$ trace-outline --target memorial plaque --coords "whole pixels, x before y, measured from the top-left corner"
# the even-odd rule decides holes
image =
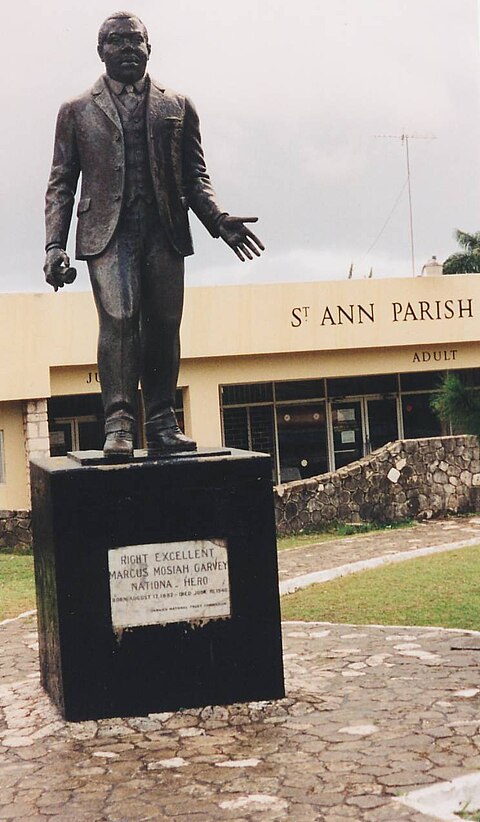
[[[227,543],[225,539],[215,539],[164,543],[132,545],[109,549],[108,554],[112,624],[114,630],[130,627],[183,622],[204,622],[208,620],[231,617]]]

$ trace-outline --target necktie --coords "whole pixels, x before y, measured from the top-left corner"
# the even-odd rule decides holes
[[[134,86],[130,85],[126,85],[121,95],[121,99],[123,103],[128,110],[132,112],[137,106],[138,101]]]

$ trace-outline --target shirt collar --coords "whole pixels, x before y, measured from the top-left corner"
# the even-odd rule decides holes
[[[110,89],[116,96],[120,96],[127,85],[133,85],[133,86],[138,94],[141,94],[145,89],[148,75],[146,75],[142,78],[136,82],[132,84],[126,84],[122,82],[117,81],[107,75],[105,76],[106,82]]]

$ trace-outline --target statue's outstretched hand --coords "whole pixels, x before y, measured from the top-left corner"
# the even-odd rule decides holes
[[[44,266],[43,268],[46,282],[53,287],[55,292],[66,284],[72,283],[76,277],[76,269],[71,267],[69,257],[65,250],[53,246],[47,253]]]
[[[243,262],[247,259],[252,260],[254,255],[259,258],[261,251],[265,250],[264,246],[257,236],[244,224],[249,223],[257,222],[258,217],[238,217],[231,215],[225,215],[222,220],[219,227],[219,233],[222,238],[232,249],[240,260]]]

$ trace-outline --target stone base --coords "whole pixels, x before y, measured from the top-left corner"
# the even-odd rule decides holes
[[[231,453],[209,456],[196,454],[177,460],[148,460],[124,464],[85,465],[65,457],[41,459],[31,463],[32,511],[42,685],[68,721],[138,715],[198,706],[279,698],[284,695],[275,532],[270,457],[232,449]]]
[[[191,459],[193,456],[200,457],[223,456],[231,454],[231,450],[224,448],[199,448],[192,451],[184,451],[170,452],[163,454],[150,455],[146,449],[135,450],[133,456],[119,455],[112,455],[105,457],[102,451],[97,450],[85,451],[76,451],[68,452],[67,456],[82,465],[103,465],[117,463],[129,464],[134,463],[156,460],[157,461],[185,459]]]

